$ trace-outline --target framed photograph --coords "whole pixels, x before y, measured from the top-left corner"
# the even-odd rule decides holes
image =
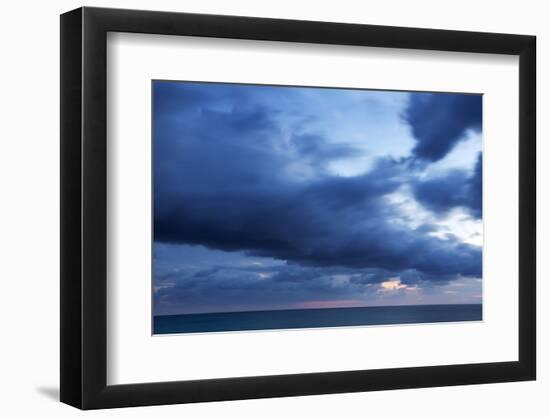
[[[531,36],[242,17],[92,8],[83,8],[61,15],[61,402],[87,409],[533,380],[536,374],[535,37]]]

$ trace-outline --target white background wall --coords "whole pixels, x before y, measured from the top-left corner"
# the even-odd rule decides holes
[[[58,402],[58,359],[59,191],[59,144],[59,14],[82,5],[79,1],[64,0],[53,2],[25,1],[3,3],[0,27],[1,60],[0,118],[1,122],[0,185],[2,200],[0,207],[0,275],[3,283],[0,293],[0,328],[3,336],[0,345],[0,410],[3,415],[76,415],[78,411]],[[546,325],[550,312],[547,296],[550,286],[546,279],[550,270],[550,223],[540,214],[550,210],[550,190],[545,186],[550,178],[550,167],[541,165],[550,155],[550,147],[543,142],[550,126],[543,117],[550,92],[550,84],[544,76],[548,71],[550,55],[550,28],[544,1],[526,0],[513,2],[468,0],[445,2],[440,0],[364,1],[313,1],[195,0],[181,1],[157,0],[89,1],[85,5],[98,6],[244,15],[391,25],[533,34],[538,37],[539,236],[539,379],[535,382],[291,398],[99,411],[93,415],[167,416],[172,415],[207,416],[354,415],[459,416],[508,415],[549,416],[550,367],[547,355],[550,338],[550,326]]]

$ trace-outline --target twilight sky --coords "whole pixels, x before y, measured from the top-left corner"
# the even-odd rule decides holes
[[[478,95],[420,93],[153,81],[154,208],[153,283],[155,315],[231,311],[411,304],[481,303],[482,250],[481,153],[482,96]]]

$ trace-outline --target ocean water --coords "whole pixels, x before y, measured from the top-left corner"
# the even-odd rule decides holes
[[[482,304],[451,304],[449,305],[429,305],[337,308],[290,310],[256,311],[154,316],[154,334],[195,333],[232,331],[280,329],[290,329],[353,326],[449,322],[470,321],[482,321]]]

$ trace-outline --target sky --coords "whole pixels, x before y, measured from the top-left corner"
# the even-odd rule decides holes
[[[153,198],[154,202],[153,293],[155,315],[260,310],[429,304],[481,303],[482,295],[482,95],[270,86],[212,83],[153,81]]]

